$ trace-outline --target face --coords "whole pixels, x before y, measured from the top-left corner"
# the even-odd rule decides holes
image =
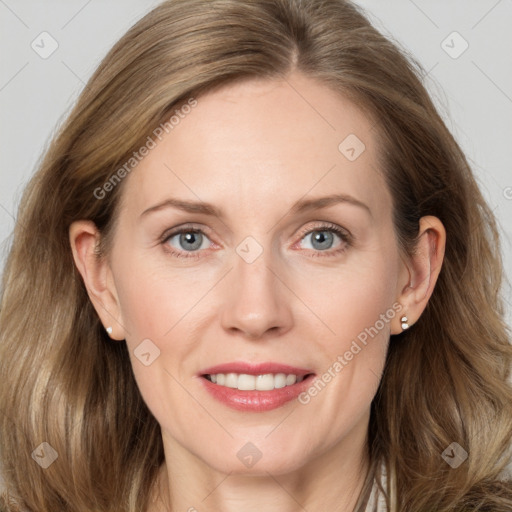
[[[297,74],[284,81],[248,81],[225,87],[198,98],[197,105],[172,128],[125,180],[117,230],[109,258],[111,280],[118,305],[118,317],[130,351],[134,373],[143,398],[160,424],[166,447],[178,447],[201,463],[224,472],[263,474],[267,471],[277,474],[295,470],[343,446],[347,449],[366,435],[370,408],[384,365],[393,317],[399,316],[396,302],[399,288],[400,258],[392,221],[392,200],[377,166],[377,152],[372,123],[355,105],[320,84]],[[247,463],[246,454],[262,456],[256,464]]]

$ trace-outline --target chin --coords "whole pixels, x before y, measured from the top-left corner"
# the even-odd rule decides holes
[[[285,474],[293,472],[306,465],[309,459],[305,459],[304,449],[300,453],[294,454],[284,450],[282,446],[278,448],[267,444],[266,448],[258,449],[256,445],[250,442],[238,442],[235,447],[221,450],[219,454],[208,460],[203,459],[205,463],[221,473],[243,476],[268,476],[269,473],[273,475]]]

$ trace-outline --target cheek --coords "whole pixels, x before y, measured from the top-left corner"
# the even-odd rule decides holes
[[[393,313],[392,306],[395,300],[396,272],[386,262],[385,258],[361,258],[356,262],[341,267],[335,271],[330,270],[324,280],[317,280],[321,286],[313,287],[303,285],[301,291],[324,324],[329,327],[330,333],[328,346],[340,349],[349,341],[373,326],[379,319],[381,314],[388,312],[390,317]],[[389,334],[389,322],[385,322],[385,327],[379,322],[377,328]]]
[[[194,415],[194,402],[190,403],[190,397],[185,388],[191,378],[191,360],[197,347],[196,338],[193,334],[195,314],[200,311],[200,306],[193,308],[208,289],[187,286],[191,281],[173,274],[174,278],[162,269],[151,268],[142,260],[137,263],[126,261],[124,265],[124,278],[120,277],[117,289],[121,310],[123,324],[126,330],[126,340],[137,385],[145,402],[159,423],[168,426],[171,422],[182,435],[186,430],[189,415]],[[180,412],[180,421],[175,423],[176,407]]]
[[[148,337],[160,340],[164,338],[196,307],[211,285],[208,274],[192,272],[187,269],[180,269],[172,271],[167,267],[160,265],[149,265],[150,259],[139,258],[132,260],[126,260],[118,268],[116,284],[123,323],[127,331],[127,340],[132,342]]]
[[[322,370],[317,385],[308,390],[301,403],[308,404],[317,409],[315,414],[327,418],[341,431],[367,411],[378,387],[385,362],[392,320],[398,314],[394,308],[396,276],[394,271],[387,262],[387,258],[360,258],[356,265],[348,265],[338,272],[331,273],[322,291],[309,292],[312,307],[318,312],[323,323],[329,328],[317,343],[317,350],[322,353]],[[339,414],[343,410],[346,414]]]
[[[201,328],[201,321],[204,317],[204,309],[208,302],[205,298],[213,280],[207,275],[191,272],[177,270],[170,272],[168,267],[160,265],[150,265],[148,258],[141,257],[131,259],[127,258],[116,267],[116,282],[122,322],[135,376],[144,397],[151,409],[158,408],[158,404],[168,391],[179,392],[179,387],[173,377],[179,381],[190,376],[191,371],[196,369],[191,361],[198,344],[197,330]],[[145,358],[140,356],[150,353]],[[145,366],[145,361],[151,364]]]

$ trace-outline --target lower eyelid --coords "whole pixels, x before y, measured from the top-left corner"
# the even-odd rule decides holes
[[[307,249],[311,257],[334,257],[339,255],[347,251],[349,245],[345,242],[343,240],[339,247],[322,251],[318,250],[311,249]]]

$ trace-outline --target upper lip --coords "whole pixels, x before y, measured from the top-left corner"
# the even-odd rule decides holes
[[[283,373],[286,374],[293,374],[297,376],[304,376],[313,372],[307,369],[294,367],[289,365],[272,362],[251,363],[239,361],[240,362],[231,362],[218,365],[207,368],[201,371],[200,375],[224,374],[231,373],[254,375]]]

